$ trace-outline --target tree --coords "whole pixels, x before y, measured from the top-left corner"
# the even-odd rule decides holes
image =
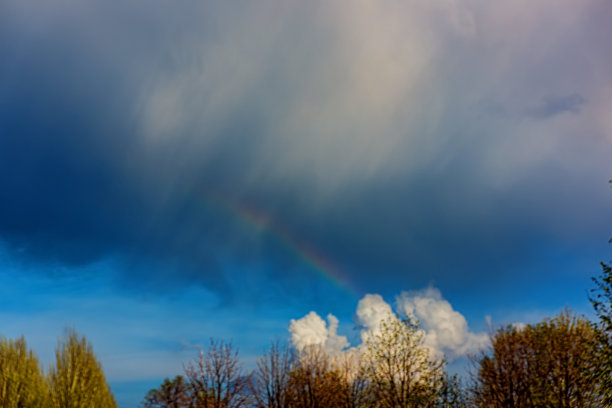
[[[368,383],[368,394],[372,397],[371,406],[386,408],[396,408],[429,407],[434,406],[441,384],[443,371],[443,362],[431,359],[429,350],[423,343],[423,333],[416,325],[409,321],[403,321],[393,316],[388,318],[381,323],[380,331],[366,339],[363,360],[364,373]]]
[[[597,385],[589,380],[596,366],[595,350],[594,346],[595,333],[588,320],[571,315],[567,310],[552,319],[545,320],[537,324],[524,327],[507,326],[498,330],[491,339],[491,352],[483,354],[477,362],[478,370],[474,392],[475,400],[478,406],[487,408],[506,407],[518,408],[527,407],[547,407],[564,408],[601,407],[601,401]]]
[[[467,408],[469,405],[468,396],[460,380],[456,374],[451,376],[445,373],[444,373],[441,386],[438,393],[436,405],[436,408]]]
[[[598,352],[597,359],[599,363],[599,367],[593,379],[600,385],[602,393],[604,397],[604,401],[608,406],[612,406],[612,263],[607,264],[602,262],[602,274],[595,281],[597,288],[594,292],[594,296],[590,298],[596,313],[599,319],[599,323],[594,325],[595,330],[598,342]]]
[[[361,357],[358,351],[353,349],[340,354],[333,359],[333,364],[338,373],[340,381],[340,390],[341,402],[340,406],[344,408],[356,408],[366,406],[368,399],[367,392],[367,381],[362,364]]]
[[[172,380],[166,378],[159,388],[150,390],[145,397],[143,405],[146,408],[188,408],[192,407],[191,385],[185,381],[183,376],[178,375]]]
[[[597,361],[600,363],[598,369],[594,376],[593,380],[600,385],[604,400],[608,406],[612,406],[612,262],[606,263],[601,261],[602,273],[596,278],[591,278],[595,284],[595,288],[591,290],[591,296],[589,297],[599,321],[594,326],[598,342],[597,346],[598,352]],[[612,179],[609,182],[612,187]],[[609,241],[612,242],[612,237]]]
[[[289,387],[290,408],[337,408],[344,407],[345,399],[344,391],[346,389],[339,371],[333,366],[330,358],[324,350],[318,345],[307,347],[299,352],[297,362],[290,374]]]
[[[7,408],[39,408],[48,406],[48,397],[47,386],[44,376],[37,359],[32,351],[28,350],[25,338],[23,337],[16,340],[12,340],[0,339],[0,406]]]
[[[593,294],[590,299],[596,314],[600,320],[598,328],[602,333],[607,335],[608,338],[612,337],[612,263],[607,264],[601,261],[602,272],[598,278],[593,278],[596,288],[591,291]]]
[[[361,406],[365,384],[356,353],[347,352],[331,357],[320,346],[310,346],[298,352],[288,346],[280,347],[277,343],[273,343],[269,349],[257,362],[257,367],[253,373],[252,388],[257,408],[301,408],[312,407],[345,408],[355,408]]]
[[[257,408],[289,408],[290,404],[289,381],[290,383],[291,373],[296,363],[296,358],[294,350],[287,345],[281,347],[278,342],[274,342],[270,347],[257,362],[256,368],[254,371],[252,381],[252,391]]]
[[[529,384],[534,381],[532,377],[534,360],[531,354],[533,349],[531,333],[515,326],[507,326],[498,329],[491,338],[491,349],[488,353],[484,353],[475,361],[478,368],[475,388],[473,393],[478,407],[505,407],[520,408],[534,405]]]
[[[84,337],[80,337],[75,331],[71,330],[66,333],[65,338],[61,339],[56,350],[55,366],[50,369],[48,378],[52,403],[54,408],[109,408],[116,407],[116,403],[106,380],[101,366],[96,358],[91,345]]]
[[[593,346],[595,339],[595,333],[588,320],[572,315],[567,309],[552,319],[543,321],[533,327],[536,347],[537,390],[536,397],[540,406],[557,407],[601,407],[597,387],[589,378],[596,366],[595,350]]]
[[[221,341],[211,339],[209,346],[205,353],[201,352],[199,360],[191,363],[184,369],[191,386],[193,407],[202,408],[240,408],[248,406],[251,402],[250,387],[250,377],[244,371],[238,357],[238,350],[234,349],[231,343],[225,343]]]

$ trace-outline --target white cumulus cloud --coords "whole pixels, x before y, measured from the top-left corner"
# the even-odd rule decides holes
[[[378,294],[367,294],[359,301],[355,317],[355,322],[361,329],[361,338],[362,342],[365,342],[371,334],[377,334],[380,329],[380,325],[383,320],[395,317],[390,305]]]
[[[328,325],[316,312],[312,311],[302,318],[297,320],[292,319],[289,326],[289,331],[291,334],[291,339],[294,346],[299,350],[301,350],[308,346],[316,345],[321,347],[328,352],[335,355],[350,346],[346,337],[337,334],[338,325],[339,323],[337,318],[330,313],[327,317]]]
[[[424,343],[431,351],[433,357],[452,360],[483,348],[488,342],[487,333],[475,333],[470,331],[465,317],[453,308],[449,302],[443,298],[438,289],[430,287],[420,291],[402,292],[396,299],[396,314],[388,303],[379,294],[367,294],[359,301],[354,320],[360,331],[362,344],[373,334],[379,333],[381,321],[392,318],[409,317],[417,320],[420,328],[424,333]],[[339,323],[337,318],[330,314],[327,318],[327,324],[316,312],[312,311],[301,319],[291,321],[289,328],[293,345],[299,350],[311,345],[318,345],[330,353],[335,355],[347,351],[354,352],[360,348],[349,349],[347,338],[337,333]]]
[[[419,326],[425,331],[425,344],[436,353],[451,359],[479,350],[488,343],[488,337],[486,333],[474,333],[469,330],[467,321],[463,315],[454,309],[448,301],[444,299],[438,289],[431,287],[415,292],[402,292],[396,299],[398,313],[407,317],[414,318],[419,322]]]

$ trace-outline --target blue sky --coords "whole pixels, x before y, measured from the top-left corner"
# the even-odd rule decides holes
[[[486,316],[495,324],[536,321],[567,306],[581,313],[590,313],[587,293],[600,261],[610,259],[612,151],[612,48],[612,6],[605,0],[486,1],[482,0],[390,1],[194,1],[100,2],[20,0],[0,2],[0,333],[10,337],[24,334],[43,360],[49,363],[57,337],[70,325],[91,339],[122,407],[134,406],[151,386],[181,371],[182,363],[212,336],[234,340],[248,365],[274,337],[289,338],[289,323],[315,310],[321,317],[331,313],[340,320],[339,330],[354,344],[360,338],[352,319],[359,300],[367,293],[381,294],[391,305],[400,292],[436,287],[474,332],[487,331]]]

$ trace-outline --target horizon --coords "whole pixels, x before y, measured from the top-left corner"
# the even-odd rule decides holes
[[[491,3],[484,0],[345,2],[263,0],[259,2],[102,2],[10,0],[0,3],[0,276],[0,337],[24,336],[44,364],[51,362],[54,346],[65,327],[73,327],[92,342],[121,408],[137,406],[150,388],[181,372],[183,362],[211,338],[233,340],[247,366],[275,339],[356,346],[378,312],[391,308],[401,315],[413,311],[426,327],[431,347],[449,357],[453,371],[465,372],[465,354],[476,349],[491,326],[535,323],[568,308],[591,319],[594,315],[588,296],[601,265],[611,258],[612,98],[612,4],[601,0],[506,1]]]

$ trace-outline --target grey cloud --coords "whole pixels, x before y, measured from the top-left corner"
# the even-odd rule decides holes
[[[527,111],[528,115],[538,119],[546,119],[565,113],[579,114],[584,106],[587,102],[587,99],[578,93],[574,93],[566,96],[548,97],[544,99],[541,105]]]
[[[245,227],[234,213],[213,208],[203,197],[211,191],[234,203],[252,207],[332,259],[363,285],[376,285],[390,277],[420,286],[434,279],[470,286],[497,279],[488,272],[490,263],[503,265],[502,276],[511,265],[531,259],[536,236],[551,244],[581,228],[578,241],[601,229],[606,191],[598,180],[609,178],[609,120],[598,110],[606,99],[605,88],[591,78],[595,68],[579,76],[577,49],[552,49],[546,38],[588,43],[593,51],[603,51],[607,45],[580,31],[594,11],[584,4],[543,2],[539,14],[520,3],[450,2],[424,6],[415,2],[359,2],[349,5],[329,2],[187,3],[148,2],[146,9],[117,2],[85,5],[70,1],[51,2],[38,14],[36,2],[2,5],[0,39],[8,63],[0,68],[0,90],[0,236],[32,258],[74,264],[120,254],[127,261],[122,280],[144,282],[199,282],[227,295],[232,290],[223,265],[229,257],[238,263],[268,271],[261,284],[309,277],[301,263],[268,232]],[[497,101],[502,110],[527,106],[542,95],[562,95],[570,76],[581,93],[547,100],[533,111],[542,117],[581,110],[589,96],[589,108],[580,115],[559,115],[565,122],[521,120],[481,108],[483,100]],[[547,27],[544,11],[555,12],[559,22]],[[535,31],[542,34],[533,45],[525,39]],[[537,55],[568,64],[547,65]]]

